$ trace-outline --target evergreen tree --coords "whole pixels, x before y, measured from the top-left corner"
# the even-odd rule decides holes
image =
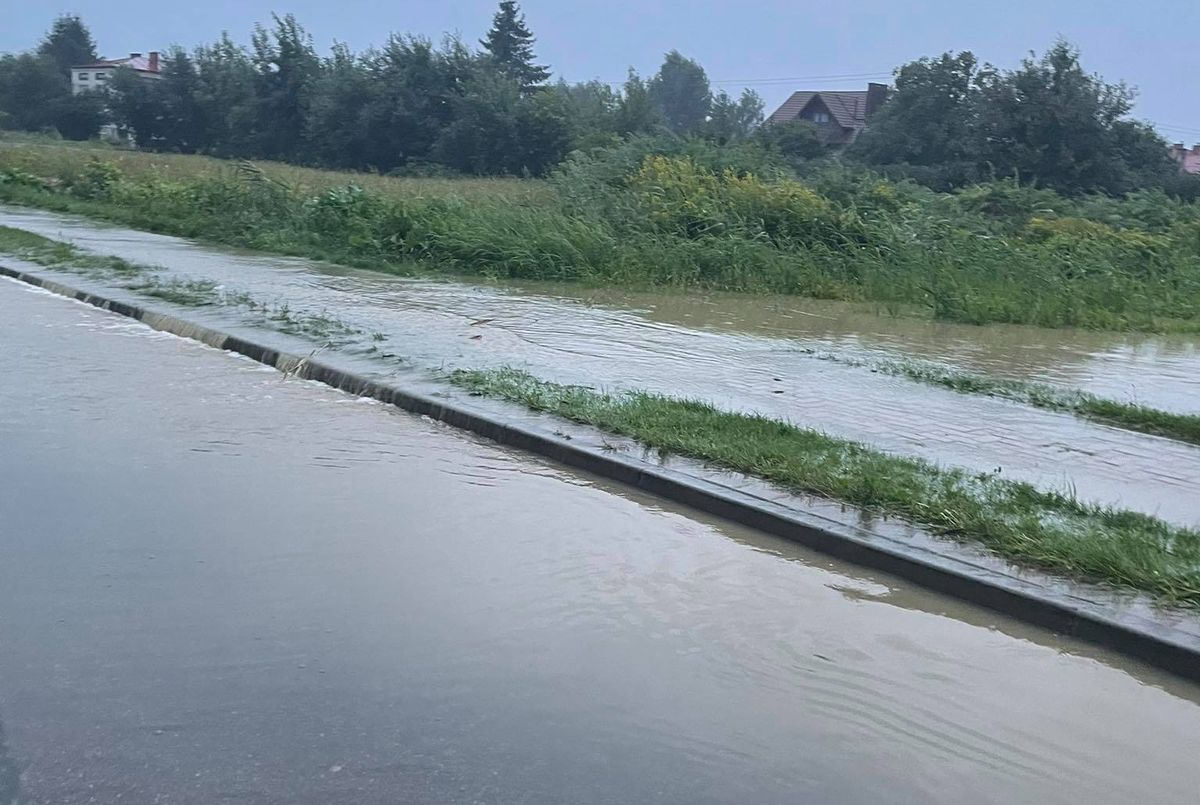
[[[550,72],[546,66],[535,64],[532,46],[535,40],[514,0],[501,0],[491,28],[486,37],[480,43],[503,74],[519,83],[525,91],[542,84],[549,78]]]
[[[70,78],[70,67],[95,62],[98,58],[95,45],[89,30],[77,15],[64,15],[57,18],[38,48],[37,54],[52,60],[64,78]]]

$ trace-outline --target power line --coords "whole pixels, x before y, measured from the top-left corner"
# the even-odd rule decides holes
[[[724,79],[711,81],[712,84],[749,84],[782,83],[832,81],[875,78],[891,78],[892,72],[880,72],[807,76],[801,76],[770,78],[744,79]]]
[[[1188,134],[1200,135],[1200,129],[1188,127],[1175,126],[1166,124],[1158,124],[1157,127],[1165,130]]]
[[[802,82],[823,83],[853,80],[876,79],[883,79],[892,78],[893,72],[882,72],[804,76],[748,79],[728,79],[710,80],[709,83],[713,85],[730,84],[747,85],[784,84]],[[626,78],[618,81],[611,80],[603,82],[612,85],[624,84]]]

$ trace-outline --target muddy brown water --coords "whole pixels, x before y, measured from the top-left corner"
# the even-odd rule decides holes
[[[163,267],[181,277],[209,279],[263,301],[286,303],[292,311],[330,314],[363,331],[358,348],[381,345],[415,365],[451,369],[514,365],[547,379],[606,388],[638,388],[704,399],[729,408],[768,414],[897,453],[1077,493],[1085,499],[1154,514],[1181,524],[1200,525],[1200,448],[1105,426],[1000,400],[966,395],[807,357],[803,349],[832,349],[852,356],[932,359],[997,375],[1050,381],[1177,410],[1200,411],[1200,353],[1190,338],[1052,331],[1017,327],[971,328],[872,315],[860,308],[788,298],[722,295],[632,294],[555,286],[507,286],[391,277],[304,261],[206,248],[181,240],[39,211],[0,207],[0,223],[71,241],[85,248]],[[216,314],[201,310],[188,313],[198,317]]]
[[[401,412],[281,375],[262,366],[6,280],[0,280],[0,552],[0,794],[19,786],[23,802],[247,802],[731,803],[1188,802],[1200,786],[1200,689],[1123,659],[798,549],[770,538],[496,446]]]

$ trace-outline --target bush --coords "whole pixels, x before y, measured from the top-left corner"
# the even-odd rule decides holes
[[[948,194],[833,162],[808,165],[803,180],[747,168],[755,149],[724,149],[679,138],[637,138],[614,148],[573,154],[548,183],[511,184],[500,194],[472,180],[389,180],[385,190],[375,177],[340,174],[340,182],[295,171],[284,183],[248,163],[190,172],[178,168],[184,157],[170,157],[171,171],[137,154],[98,159],[81,149],[0,149],[0,199],[98,214],[140,228],[402,272],[414,258],[451,271],[505,277],[803,294],[822,298],[875,301],[892,312],[922,307],[937,319],[980,324],[996,322],[1117,329],[1200,331],[1200,206],[1151,190],[1120,199],[1093,197],[1073,199],[1008,181],[981,184]]]

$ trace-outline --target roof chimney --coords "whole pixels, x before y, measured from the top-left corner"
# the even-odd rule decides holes
[[[866,99],[865,118],[868,119],[874,115],[878,110],[887,101],[888,95],[888,89],[887,85],[878,83],[868,83]]]
[[[152,72],[159,72],[159,57],[160,55],[158,51],[149,51],[149,60],[148,69]]]
[[[139,52],[131,52],[130,54],[130,58],[133,59],[140,58],[143,54]]]

